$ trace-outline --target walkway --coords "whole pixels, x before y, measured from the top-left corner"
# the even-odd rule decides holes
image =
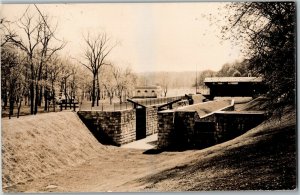
[[[152,134],[154,135],[147,136],[146,138],[136,141],[126,144],[121,146],[121,148],[126,148],[139,149],[143,149],[147,150],[155,148],[157,144],[157,138],[158,140],[157,134]]]

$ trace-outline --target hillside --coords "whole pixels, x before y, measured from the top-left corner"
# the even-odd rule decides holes
[[[100,154],[105,152],[104,148],[97,141],[74,112],[61,112],[59,113],[55,113],[39,114],[35,116],[24,116],[20,118],[14,118],[10,119],[6,118],[2,119],[2,181],[3,189],[18,183],[22,183],[60,171],[64,169],[73,167],[89,159],[99,157]]]

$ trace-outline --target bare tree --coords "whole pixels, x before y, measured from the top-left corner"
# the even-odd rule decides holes
[[[62,68],[60,61],[57,56],[54,58],[53,58],[49,64],[48,69],[48,76],[50,88],[50,94],[48,100],[52,100],[53,110],[55,113],[56,101],[56,91],[55,86],[58,81],[58,77],[61,72],[61,68]],[[48,107],[48,112],[49,110],[49,105]]]
[[[2,99],[4,99],[4,110],[7,103],[7,100],[9,100],[9,117],[11,117],[14,113],[14,107],[15,103],[17,103],[18,113],[18,117],[19,115],[21,106],[22,98],[23,97],[26,85],[24,83],[24,76],[23,72],[25,67],[22,62],[24,61],[24,57],[20,52],[18,53],[14,47],[8,47],[8,45],[2,47],[1,52],[1,67],[2,89]]]
[[[115,46],[115,45],[111,46],[109,43],[110,39],[107,37],[106,33],[102,33],[95,36],[97,37],[91,37],[89,33],[88,36],[84,38],[85,42],[87,45],[87,47],[84,52],[85,60],[86,58],[87,63],[84,63],[80,62],[81,64],[91,71],[93,77],[92,82],[92,107],[96,106],[95,105],[96,97],[96,89],[98,90],[98,94],[97,97],[99,97],[100,87],[99,73],[100,69],[103,65],[109,65],[106,63],[106,59],[109,54]]]
[[[110,102],[110,104],[112,104],[112,100],[114,97],[115,92],[117,87],[116,81],[113,74],[113,67],[111,66],[106,66],[101,73],[101,83],[102,85],[105,89],[106,93],[109,98]]]
[[[164,97],[168,96],[167,95],[168,90],[170,81],[169,81],[170,79],[168,73],[165,72],[161,74],[160,83],[161,86],[164,94]]]
[[[40,82],[42,78],[42,74],[45,66],[53,54],[62,49],[65,45],[65,43],[62,43],[55,47],[50,47],[50,43],[55,38],[54,33],[56,28],[52,29],[49,26],[48,17],[44,15],[38,10],[40,15],[37,18],[30,14],[29,13],[28,8],[23,15],[16,23],[18,32],[8,28],[7,40],[11,43],[26,53],[27,57],[27,62],[30,68],[30,86],[29,84],[30,94],[31,114],[36,114],[38,106],[38,101],[40,97],[39,90],[40,92]]]
[[[136,77],[133,73],[131,68],[129,67],[125,67],[127,68],[123,69],[120,67],[114,66],[112,69],[113,76],[115,80],[116,84],[116,91],[119,99],[120,105],[122,102],[122,98],[126,96],[127,96],[127,92],[131,85],[132,87],[136,81]]]

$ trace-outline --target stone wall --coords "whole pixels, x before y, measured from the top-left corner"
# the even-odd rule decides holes
[[[264,112],[234,112],[234,102],[232,101],[230,105],[223,108],[218,111],[200,117],[196,111],[185,111],[181,110],[171,111],[166,111],[158,112],[158,148],[163,149],[176,149],[199,148],[207,147],[233,138],[240,135],[261,123],[265,119]]]
[[[120,145],[134,141],[136,138],[136,131],[135,133],[136,125],[136,112],[132,109],[133,110],[112,111],[114,112],[106,111],[78,111],[78,115],[82,120],[88,127],[94,135],[100,142],[110,144]]]
[[[229,140],[240,135],[253,128],[262,122],[266,118],[264,114],[264,112],[258,111],[254,112],[248,111],[241,112],[227,111],[226,112],[222,111],[221,112],[217,112],[213,115],[215,115],[215,126],[216,124],[215,131],[216,129],[215,136],[216,142],[219,143]]]
[[[173,135],[174,129],[174,111],[162,111],[157,113],[159,114],[157,115],[158,119],[158,148],[167,148],[175,144],[175,140]]]
[[[152,107],[147,107],[146,110],[146,134],[147,136],[150,135],[154,134],[158,132],[158,121],[157,110],[159,109]]]
[[[193,145],[193,139],[194,131],[195,119],[197,116],[198,115],[196,111],[182,111],[178,112],[175,112],[174,119],[174,136],[176,144],[173,148],[187,148]]]

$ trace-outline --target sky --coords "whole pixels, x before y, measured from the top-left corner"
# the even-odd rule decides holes
[[[83,35],[91,34],[106,33],[110,38],[111,45],[117,44],[108,56],[107,60],[119,66],[130,66],[135,72],[158,71],[198,71],[210,69],[216,71],[222,68],[222,64],[243,58],[239,47],[229,41],[225,41],[220,38],[220,30],[215,23],[211,22],[210,18],[213,17],[215,21],[220,20],[218,24],[225,22],[223,9],[225,3],[213,3],[196,2],[192,3],[109,3],[87,4],[37,4],[38,8],[44,13],[50,16],[53,24],[57,23],[56,37],[64,40],[68,43],[62,52],[63,55],[82,60],[86,46],[84,42]],[[21,17],[29,5],[4,4],[0,8],[1,16],[11,21],[14,21]],[[30,5],[28,10],[37,14],[37,11],[34,5]]]

